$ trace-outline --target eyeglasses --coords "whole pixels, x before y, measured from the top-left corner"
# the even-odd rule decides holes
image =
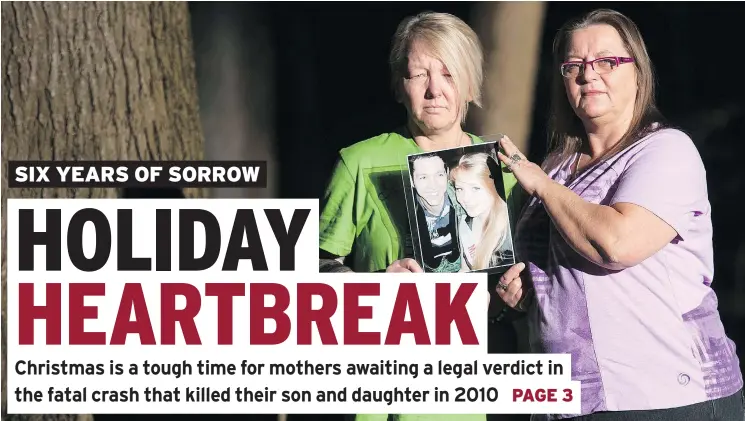
[[[574,78],[584,73],[587,64],[589,64],[597,74],[606,74],[611,72],[616,69],[619,65],[626,63],[631,63],[635,61],[633,58],[625,57],[604,57],[589,61],[570,61],[562,63],[560,69],[562,75],[566,78]]]

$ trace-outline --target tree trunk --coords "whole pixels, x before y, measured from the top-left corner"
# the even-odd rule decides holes
[[[473,12],[474,27],[483,42],[485,52],[484,109],[474,109],[472,122],[475,133],[484,135],[501,133],[508,136],[524,154],[528,155],[533,113],[535,82],[540,62],[541,40],[545,10],[547,6],[544,2],[487,2],[475,6]]]
[[[154,3],[133,2],[67,3],[48,2],[38,3],[2,2],[2,159],[4,168],[9,160],[162,160],[202,159],[203,142],[199,117],[193,54],[187,4],[174,2]],[[10,197],[50,198],[57,197],[110,198],[118,196],[116,189],[7,189],[7,176],[2,176],[2,289],[6,292],[6,215],[5,198]],[[6,416],[8,395],[5,376],[2,385],[2,416],[9,420],[91,420],[91,415]],[[2,317],[2,365],[8,367],[6,356],[7,333],[4,301]],[[202,188],[185,191],[187,197],[202,196]]]
[[[529,152],[536,78],[540,63],[541,41],[546,4],[542,2],[488,2],[478,4],[472,11],[474,26],[482,41],[485,52],[484,104],[482,109],[475,108],[468,123],[473,125],[471,130],[480,135],[491,135],[500,133],[508,136],[525,155],[529,157]],[[527,318],[522,318],[514,323],[518,333],[518,352],[529,352]]]

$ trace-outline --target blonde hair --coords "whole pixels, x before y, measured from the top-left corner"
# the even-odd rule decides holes
[[[500,168],[493,157],[486,153],[481,152],[463,155],[456,166],[450,170],[450,180],[454,183],[462,173],[475,173],[493,199],[493,203],[485,220],[481,238],[476,245],[474,268],[479,269],[486,268],[494,252],[502,247],[507,238],[509,227],[509,220],[507,204],[497,192],[489,163],[492,159],[495,168]]]
[[[409,50],[416,41],[423,42],[429,50],[431,54],[442,62],[451,74],[462,105],[462,122],[465,122],[469,100],[481,108],[482,102],[482,92],[484,55],[482,46],[476,33],[464,21],[453,15],[445,13],[425,12],[405,18],[399,25],[393,38],[389,59],[391,69],[393,90],[399,95],[402,81],[407,71]]]
[[[621,151],[652,131],[663,127],[663,117],[655,105],[655,79],[654,70],[644,42],[638,27],[626,16],[616,11],[608,9],[597,9],[577,19],[568,22],[558,31],[553,43],[553,78],[549,127],[549,145],[548,149],[550,166],[560,163],[577,151],[586,137],[584,127],[567,100],[564,85],[564,79],[559,70],[567,52],[568,45],[573,32],[594,25],[609,25],[617,31],[622,40],[624,46],[634,60],[637,78],[637,91],[631,126],[618,143],[605,154],[606,159]]]

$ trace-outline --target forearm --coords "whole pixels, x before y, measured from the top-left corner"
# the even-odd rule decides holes
[[[343,264],[344,258],[342,257],[333,258],[329,256],[321,256],[319,260],[319,272],[324,273],[334,273],[353,272],[352,269]]]
[[[624,216],[612,207],[590,203],[566,187],[552,180],[546,183],[536,194],[543,203],[545,209],[560,233],[572,248],[586,258],[594,263],[609,269],[623,269],[617,251],[619,247],[619,242],[623,235]]]

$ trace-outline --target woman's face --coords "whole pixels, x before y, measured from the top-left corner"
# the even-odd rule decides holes
[[[481,178],[472,172],[460,171],[454,182],[456,197],[458,201],[470,217],[476,217],[485,215],[489,210],[494,200],[490,191],[484,184]]]
[[[577,77],[564,79],[567,97],[577,116],[585,122],[591,122],[602,123],[632,116],[637,90],[636,73],[634,63],[620,64],[608,73],[598,74],[591,65],[587,64]],[[591,26],[574,32],[570,37],[566,56],[564,61],[589,61],[605,57],[630,57],[630,53],[625,48],[619,34],[612,26],[603,24]]]
[[[442,62],[431,55],[424,45],[420,42],[414,42],[408,55],[408,65],[403,83],[403,96],[402,101],[407,109],[410,119],[426,134],[436,133],[446,131],[460,122],[459,113],[458,97],[452,77]]]

